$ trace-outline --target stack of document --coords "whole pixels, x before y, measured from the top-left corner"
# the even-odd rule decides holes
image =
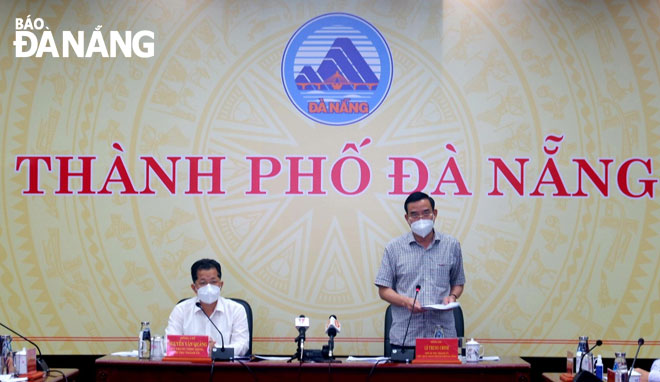
[[[381,363],[386,361],[390,359],[389,357],[379,356],[371,357],[353,356],[349,356],[346,360],[346,362],[356,362],[377,363]]]
[[[450,310],[455,309],[455,308],[460,306],[459,302],[450,302],[452,303],[444,304],[432,304],[423,306],[424,309],[429,310]]]

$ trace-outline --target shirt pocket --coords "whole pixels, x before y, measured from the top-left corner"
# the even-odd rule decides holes
[[[435,276],[434,281],[437,287],[442,288],[446,288],[449,282],[452,265],[450,262],[439,262],[435,264]]]

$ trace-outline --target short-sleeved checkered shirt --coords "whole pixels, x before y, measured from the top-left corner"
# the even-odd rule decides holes
[[[398,294],[414,298],[416,284],[421,286],[418,299],[422,306],[442,303],[444,297],[448,296],[453,285],[464,285],[465,281],[461,249],[458,240],[448,235],[434,231],[435,239],[429,248],[425,249],[415,241],[413,234],[409,232],[393,240],[386,246],[381,265],[375,280],[377,286],[389,287],[395,290]],[[446,338],[456,337],[456,330],[452,311],[424,311],[426,312],[413,314],[405,346],[415,346],[415,338],[426,338],[433,337],[437,330],[441,328]],[[392,325],[390,331],[390,343],[401,346],[410,314],[406,308],[392,305]]]

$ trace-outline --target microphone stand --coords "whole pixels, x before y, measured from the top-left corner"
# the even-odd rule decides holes
[[[411,311],[410,314],[405,334],[402,342],[401,349],[392,349],[391,361],[396,362],[403,362],[408,363],[415,358],[415,353],[414,349],[405,349],[405,341],[407,337],[408,332],[416,302],[421,286],[417,284]]]
[[[628,377],[627,380],[629,381],[632,374],[633,369],[635,364],[641,347],[644,343],[644,339],[640,337],[638,340],[638,347],[634,358],[630,369],[628,373]]]
[[[219,349],[214,346],[212,350],[211,357],[212,361],[229,361],[233,359],[234,355],[234,348],[225,348],[224,337],[222,333],[219,329],[211,319],[206,313],[202,307],[200,302],[196,302],[196,306],[200,308],[203,313],[216,330],[217,330],[221,337],[221,348]]]
[[[289,363],[293,360],[298,359],[301,363],[303,362],[304,354],[305,329],[306,328],[299,328],[299,334],[294,340],[297,344],[297,350],[295,354],[286,362]]]
[[[328,345],[328,354],[329,358],[333,358],[334,342],[334,334],[333,336],[329,336]]]
[[[329,334],[329,336],[328,345],[324,345],[322,348],[321,354],[323,358],[323,362],[334,363],[341,363],[341,360],[336,360],[333,354],[334,350],[334,339],[336,335],[336,331],[335,329],[335,334]]]

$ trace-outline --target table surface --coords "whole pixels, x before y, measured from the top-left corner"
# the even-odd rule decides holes
[[[239,362],[216,362],[214,366],[214,378],[236,381],[243,380],[276,381],[292,379],[319,382],[326,380],[338,380],[342,382],[359,381],[396,381],[401,382],[401,378],[421,378],[442,375],[444,381],[482,381],[486,380],[528,382],[530,378],[531,368],[528,363],[517,357],[502,357],[501,361],[493,362],[489,361],[465,364],[418,364],[384,363],[378,364],[363,362],[319,363],[300,363],[296,361],[289,363],[281,361]],[[203,378],[210,379],[211,361],[200,362],[162,361],[141,360],[128,357],[106,356],[96,360],[96,371],[97,381],[124,382],[129,379],[138,379],[142,381],[156,380],[160,381]]]
[[[51,372],[48,377],[45,381],[50,382],[60,382],[66,380],[70,382],[76,381],[78,380],[79,370],[77,369],[65,369],[58,368],[54,369],[51,369]],[[64,376],[61,374],[56,372],[52,372],[52,370],[56,370],[62,372]]]
[[[561,382],[560,377],[560,375],[563,373],[544,373],[542,374],[543,380],[545,382]]]

